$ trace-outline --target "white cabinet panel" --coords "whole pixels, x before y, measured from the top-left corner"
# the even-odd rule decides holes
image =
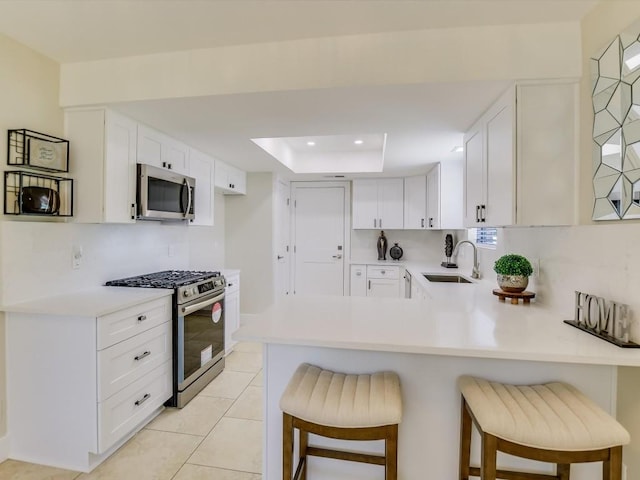
[[[395,298],[400,297],[400,285],[398,280],[386,279],[369,279],[368,282],[368,287],[367,296],[374,297],[390,297]]]
[[[367,288],[366,269],[366,265],[351,265],[350,296],[360,296],[362,297],[367,296]]]
[[[224,194],[246,194],[246,172],[245,172],[223,162],[216,160],[215,165],[215,187],[220,190]]]
[[[225,318],[225,354],[230,354],[237,342],[232,339],[232,335],[240,326],[240,275],[232,275],[226,277],[225,302],[224,308]]]
[[[214,220],[214,159],[194,149],[190,149],[189,156],[189,162],[190,176],[196,179],[195,198],[195,219],[190,221],[190,225],[205,226],[214,226]]]
[[[560,81],[551,83],[533,82],[520,84],[511,88],[493,104],[465,136],[465,225],[470,227],[479,226],[536,225],[570,225],[576,222],[576,187],[578,100],[578,86],[575,82]]]
[[[74,221],[81,223],[131,223],[135,221],[136,183],[136,159],[137,125],[134,121],[107,109],[94,109],[70,110],[65,111],[65,135],[70,141],[70,170],[75,178],[74,187]]]
[[[440,183],[441,173],[440,164],[436,164],[428,174],[426,178],[427,188],[427,211],[426,228],[431,229],[440,229],[440,215],[441,193]]]
[[[140,124],[138,127],[137,162],[152,165],[160,168],[164,168],[188,175],[189,171],[189,151],[188,146],[164,134],[145,125]]]
[[[402,178],[393,178],[395,179],[353,180],[353,194],[352,227],[356,229],[402,229],[404,224],[404,182]]]
[[[426,228],[427,214],[427,180],[425,175],[406,177],[404,180],[404,229],[422,229]]]

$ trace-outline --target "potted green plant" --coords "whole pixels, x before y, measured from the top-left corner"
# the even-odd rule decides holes
[[[494,265],[494,270],[497,274],[497,280],[498,284],[503,291],[511,293],[517,293],[525,290],[528,284],[528,277],[534,272],[530,262],[524,256],[516,254],[507,254],[499,258]]]

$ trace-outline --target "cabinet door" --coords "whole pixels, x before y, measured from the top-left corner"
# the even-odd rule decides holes
[[[464,224],[468,227],[475,227],[481,225],[480,220],[480,211],[481,205],[485,203],[483,199],[485,187],[484,151],[483,132],[482,126],[479,121],[471,131],[466,134],[464,140],[464,151],[465,155],[464,174]]]
[[[440,181],[440,164],[437,164],[428,174],[426,178],[427,188],[427,228],[432,229],[440,229],[440,205],[441,201],[440,194],[441,196]]]
[[[230,337],[239,327],[240,307],[239,300],[239,289],[234,289],[228,286],[229,293],[225,294],[225,354],[229,354],[237,342]]]
[[[214,226],[214,208],[213,175],[214,170],[213,163],[213,159],[202,153],[191,148],[190,152],[189,171],[189,175],[196,179],[195,198],[195,219],[190,221],[190,225],[210,226]]]
[[[189,170],[189,148],[182,143],[165,136],[162,148],[162,165],[166,168],[188,176]]]
[[[378,221],[378,180],[353,180],[353,196],[352,229],[370,229],[379,228]]]
[[[136,185],[136,163],[137,123],[123,116],[107,110],[105,120],[105,157],[104,180],[104,204],[103,221],[109,223],[133,223],[135,219]]]
[[[228,181],[231,186],[232,192],[238,194],[246,194],[246,173],[229,165],[228,170]]]
[[[404,179],[404,229],[422,229],[426,228],[427,222],[427,178],[424,176],[415,176],[413,177],[408,177]]]
[[[385,297],[400,298],[400,285],[399,280],[389,279],[367,279],[367,296],[372,297]]]
[[[486,176],[487,180],[486,209],[483,225],[494,226],[513,225],[515,221],[515,151],[514,147],[515,129],[514,105],[515,101],[515,93],[511,88],[494,106],[488,113],[486,124]]]
[[[367,296],[366,269],[366,265],[351,265],[351,271],[350,296]]]
[[[378,180],[378,220],[379,218],[378,228],[387,229],[403,229],[404,225],[404,186],[403,179],[399,178],[393,179],[384,179]]]
[[[163,139],[160,133],[144,125],[138,125],[137,146],[137,162],[140,163],[152,165],[161,168],[163,160]]]

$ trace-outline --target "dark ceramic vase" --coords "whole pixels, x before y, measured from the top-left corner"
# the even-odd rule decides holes
[[[384,234],[384,231],[381,231],[380,237],[378,239],[377,244],[378,260],[386,260],[387,244],[387,240]]]
[[[393,244],[395,245],[390,248],[389,253],[390,257],[394,260],[399,260],[403,255],[403,249],[397,244],[399,243],[395,243]]]

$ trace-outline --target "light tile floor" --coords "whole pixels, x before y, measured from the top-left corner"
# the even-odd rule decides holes
[[[182,410],[167,408],[151,422],[91,473],[87,474],[10,460],[0,463],[0,480],[206,480],[261,480],[263,427],[262,396],[263,388],[261,344],[239,343],[226,359],[225,370]]]

